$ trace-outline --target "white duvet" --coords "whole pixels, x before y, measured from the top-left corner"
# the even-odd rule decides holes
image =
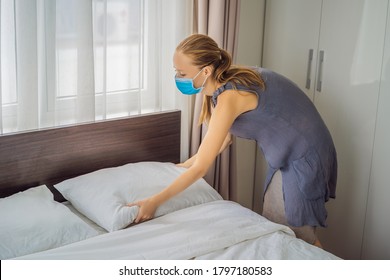
[[[55,259],[59,260],[70,259],[78,260],[85,259],[135,259],[139,260],[148,259],[295,259],[338,259],[336,256],[296,238],[291,230],[287,227],[273,223],[252,211],[236,203],[228,201],[215,201],[177,211],[152,220],[117,231],[111,233],[107,233],[85,240],[62,247],[21,257],[18,259]]]

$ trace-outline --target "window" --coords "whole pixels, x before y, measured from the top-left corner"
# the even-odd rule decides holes
[[[190,26],[189,19],[191,0],[171,0],[167,1],[151,0],[94,0],[90,1],[68,0],[45,1],[41,0],[2,0],[0,6],[1,17],[0,42],[1,57],[0,80],[0,124],[1,134],[26,130],[100,120],[169,109],[179,108],[181,104],[173,83],[172,54],[177,43],[189,33]]]

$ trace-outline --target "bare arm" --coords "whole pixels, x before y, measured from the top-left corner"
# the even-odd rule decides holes
[[[194,155],[183,163],[177,164],[177,166],[188,168],[189,168],[192,166],[196,159],[197,154]],[[226,136],[222,146],[219,152],[219,154],[223,152],[232,142],[231,135],[229,132]]]
[[[218,104],[215,108],[211,117],[207,132],[195,156],[191,158],[192,163],[190,167],[173,181],[171,184],[159,193],[145,200],[129,204],[130,207],[136,205],[140,207],[137,217],[135,221],[136,223],[153,218],[155,212],[158,206],[162,204],[191,185],[197,180],[204,176],[212,163],[223,147],[227,145],[231,141],[227,137],[230,128],[236,118],[242,113],[248,110],[248,106],[244,106],[244,96],[237,94],[229,94],[229,91],[219,95]]]
[[[226,136],[222,146],[219,152],[219,154],[223,152],[226,148],[232,144],[232,137],[230,133],[229,132]]]

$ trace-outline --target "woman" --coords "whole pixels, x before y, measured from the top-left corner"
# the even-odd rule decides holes
[[[185,189],[205,174],[219,153],[231,143],[231,135],[255,140],[262,150],[269,165],[265,187],[263,215],[270,220],[290,226],[298,237],[312,244],[320,245],[315,233],[316,226],[326,226],[327,211],[324,204],[330,197],[335,198],[337,170],[336,153],[331,136],[319,114],[307,96],[294,84],[282,76],[268,70],[231,66],[231,56],[224,50],[219,48],[215,41],[205,35],[195,34],[188,37],[177,46],[173,60],[176,73],[175,81],[178,88],[183,94],[196,94],[200,92],[205,96],[199,123],[206,122],[209,127],[196,155],[179,165],[188,168],[175,181],[161,192],[147,199],[130,204],[140,206],[136,222],[140,222],[153,218],[156,208],[167,200]]]

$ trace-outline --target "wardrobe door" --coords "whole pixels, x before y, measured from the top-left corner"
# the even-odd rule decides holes
[[[326,205],[329,211],[328,220],[329,228],[319,230],[321,241],[326,249],[343,258],[352,259],[360,259],[370,174],[377,108],[379,92],[388,0],[365,1],[361,0],[323,0],[320,34],[319,51],[321,61],[318,66],[316,88],[314,102],[328,127],[334,140],[338,156],[338,177],[336,198]]]
[[[362,259],[390,259],[390,244],[389,240],[390,232],[390,201],[389,175],[390,159],[390,127],[389,123],[390,115],[390,7],[389,9],[387,23],[387,31],[384,55],[382,67],[382,76],[379,99],[373,155],[368,201],[364,237],[362,255]]]
[[[305,1],[273,0],[266,2],[266,14],[263,56],[263,66],[287,76],[299,85],[312,99],[332,134],[338,154],[338,178],[336,198],[327,203],[329,228],[318,230],[320,239],[325,249],[343,258],[350,259],[358,259],[369,255],[362,255],[362,245],[370,178],[371,163],[374,141],[375,126],[379,94],[387,11],[389,0],[366,1],[362,0],[341,0]],[[367,225],[378,224],[372,216],[379,216],[385,206],[375,203],[389,193],[380,190],[384,187],[375,187],[370,193],[368,208]],[[386,153],[382,154],[382,143],[376,139],[375,149],[381,157],[374,158],[374,164],[378,165],[386,159]],[[307,76],[309,53],[310,48],[314,50],[311,67],[311,75]],[[379,237],[379,232],[366,226],[366,236]],[[376,175],[371,184],[377,186],[376,180],[385,180]],[[373,175],[379,173],[374,166]],[[378,229],[388,228],[388,224]],[[372,238],[366,237],[366,242]],[[306,88],[310,83],[310,89]]]
[[[313,91],[315,75],[318,41],[321,13],[321,6],[322,0],[273,0],[266,2],[265,29],[264,38],[263,61],[263,67],[267,68],[284,75],[294,81],[313,99]]]

